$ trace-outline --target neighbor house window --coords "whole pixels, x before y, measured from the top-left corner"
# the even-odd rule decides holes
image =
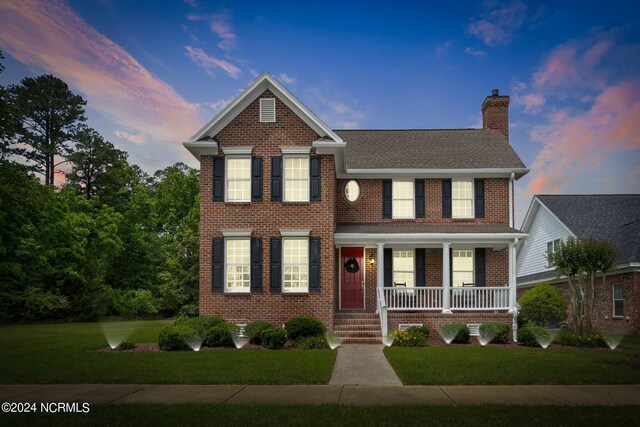
[[[392,218],[414,218],[415,213],[414,202],[414,180],[392,180]]]
[[[309,266],[308,254],[309,242],[307,238],[283,238],[283,291],[288,292],[308,292],[308,264]]]
[[[414,250],[393,250],[393,282],[395,286],[404,284],[407,287],[414,287],[415,274],[414,269]]]
[[[470,284],[474,283],[474,250],[453,250],[452,253],[453,257],[452,262],[452,279],[453,281],[452,286],[459,287],[466,283]]]
[[[250,238],[245,239],[225,239],[226,288],[227,292],[250,292]]]
[[[251,157],[226,157],[226,164],[227,173],[226,182],[226,201],[231,202],[250,202],[251,198]]]
[[[453,218],[473,218],[473,180],[452,180],[452,214]]]
[[[561,244],[561,239],[557,239],[552,241],[547,242],[547,256],[548,256],[556,252],[559,248]],[[552,267],[548,261],[547,262],[547,266],[548,268]]]
[[[309,201],[309,156],[286,156],[284,159],[284,201]]]
[[[613,316],[620,317],[624,316],[623,295],[623,284],[613,284]]]

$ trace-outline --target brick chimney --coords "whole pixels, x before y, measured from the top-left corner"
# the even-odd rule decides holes
[[[509,139],[508,118],[508,114],[509,96],[499,96],[499,89],[493,89],[491,96],[486,97],[482,105],[483,125],[483,129],[490,130],[496,130],[502,132],[508,140]]]

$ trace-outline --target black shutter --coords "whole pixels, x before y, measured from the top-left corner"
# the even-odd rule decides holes
[[[384,248],[384,287],[393,287],[393,253],[391,248]]]
[[[392,218],[392,180],[382,180],[382,184],[383,212],[383,218]]]
[[[451,179],[442,179],[442,218],[452,218],[452,183]]]
[[[250,262],[251,264],[250,269],[251,267],[250,275],[251,279],[250,288],[251,292],[262,292],[262,239],[258,237],[253,237],[251,239]]]
[[[223,281],[224,283],[224,274],[223,270],[224,258],[224,238],[213,238],[212,251],[212,292],[223,292],[224,288]]]
[[[474,179],[474,193],[475,201],[474,199],[475,211],[475,218],[484,218],[485,214],[485,198],[484,183],[484,179]]]
[[[425,218],[425,179],[415,179],[415,218]]]
[[[475,248],[475,285],[481,287],[486,286],[486,252],[485,248]]]
[[[251,164],[251,202],[257,202],[262,201],[263,195],[263,157],[252,157]]]
[[[272,237],[270,240],[270,292],[281,292],[282,268],[281,263],[282,243],[282,239],[278,237]]]
[[[224,193],[225,171],[225,160],[223,156],[213,156],[213,182],[212,189],[213,193],[212,198],[213,201],[224,201]]]
[[[424,248],[417,248],[415,251],[415,261],[416,283],[416,287],[425,287],[425,254],[426,252]]]
[[[320,156],[310,156],[310,201],[321,201],[321,160]]]
[[[309,240],[309,291],[314,292],[320,291],[320,274],[321,246],[321,242],[319,237],[310,237]]]
[[[283,179],[283,157],[271,157],[271,201],[282,201]]]

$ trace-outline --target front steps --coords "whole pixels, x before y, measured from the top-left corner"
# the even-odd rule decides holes
[[[340,338],[343,343],[372,344],[381,344],[381,333],[379,315],[374,313],[336,313],[334,316],[334,334]]]

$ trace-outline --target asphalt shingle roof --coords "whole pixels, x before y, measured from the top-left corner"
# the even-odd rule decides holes
[[[351,169],[406,168],[428,169],[525,168],[524,164],[515,152],[504,135],[500,132],[481,129],[446,129],[442,130],[334,130],[347,143],[346,150],[347,167]]]
[[[617,248],[617,261],[621,264],[640,261],[640,194],[610,194],[608,195],[537,195],[538,199],[558,217],[574,234],[580,238],[590,237],[613,241]]]

